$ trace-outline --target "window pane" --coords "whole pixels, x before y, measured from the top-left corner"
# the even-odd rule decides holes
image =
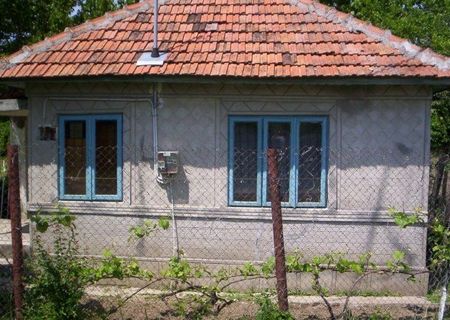
[[[282,202],[289,202],[289,192],[290,170],[290,146],[291,128],[290,123],[277,123],[273,122],[268,124],[268,147],[277,149],[279,157],[279,165],[278,169],[279,173],[279,179],[281,199]],[[270,202],[269,187],[269,178],[267,175],[267,198]]]
[[[97,120],[95,124],[96,128],[96,135],[95,139],[96,143],[95,158],[95,190],[97,195],[113,195],[117,194],[117,167],[118,163],[117,154],[117,121],[113,120]]]
[[[65,130],[64,143],[65,150],[64,157],[64,193],[70,195],[86,195],[86,122],[81,120],[77,120],[75,121],[66,121],[64,126]]]
[[[302,122],[300,125],[299,141],[300,141],[298,178],[298,194],[299,202],[319,202],[320,200],[321,185],[322,153],[322,123],[307,123]]]
[[[233,175],[233,201],[257,201],[257,140],[258,124],[255,122],[238,122],[234,126]]]

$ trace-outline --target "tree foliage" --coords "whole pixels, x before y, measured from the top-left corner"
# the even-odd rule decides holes
[[[0,117],[0,158],[4,158],[6,155],[6,148],[9,138],[9,132],[10,126],[8,118],[2,117]]]
[[[116,10],[128,4],[136,3],[138,0],[118,0],[114,1],[110,0],[78,0],[77,6],[78,10],[74,18],[74,20],[77,24],[85,21],[102,15],[106,12]]]
[[[30,20],[29,9],[27,0],[18,0],[16,1],[0,0],[0,54],[4,54],[15,50],[19,47],[27,42],[30,35]]]
[[[18,50],[21,46],[39,41],[50,35],[63,31],[67,27],[82,23],[88,19],[91,19],[102,15],[106,12],[118,9],[125,5],[137,2],[139,0],[16,0],[12,1],[8,0],[0,0],[0,54],[7,54]]]
[[[34,0],[18,0],[14,1],[4,0],[0,0],[0,53],[7,54],[17,50],[23,45],[38,41],[49,35],[62,31],[67,26],[72,25],[72,19],[71,14],[77,0],[50,0],[46,1]]]
[[[431,113],[431,137],[434,149],[440,151],[444,153],[450,153],[450,91],[446,90],[435,94],[434,96]]]
[[[368,21],[381,28],[390,29],[393,34],[405,38],[418,45],[424,47],[428,47],[441,54],[450,56],[450,0],[320,0],[322,3],[336,7],[339,10],[351,13],[362,20]],[[433,98],[431,124],[432,150],[437,153],[450,153],[450,91],[444,91],[435,94]]]
[[[445,55],[450,55],[450,0],[322,0],[323,3],[334,6],[340,10],[352,13],[357,17],[370,22],[382,28],[391,30],[394,34],[408,39],[419,46],[428,47]]]

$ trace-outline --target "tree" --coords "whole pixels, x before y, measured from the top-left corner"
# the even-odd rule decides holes
[[[441,54],[450,56],[450,0],[321,0],[322,3],[336,7],[339,10],[351,13],[360,19],[368,21],[381,28],[390,29],[393,34],[405,38],[422,47],[428,47]],[[432,109],[432,151],[435,153],[446,153],[450,152],[450,91],[445,91],[440,93],[436,93],[433,98]]]
[[[138,2],[138,0],[13,0],[0,0],[0,55],[8,54],[20,49],[21,46],[39,41],[48,36],[61,32],[67,27],[82,23],[88,19],[92,19],[102,15],[109,11],[117,10],[125,5]]]
[[[439,150],[444,153],[449,153],[450,151],[450,90],[439,92],[434,95],[433,107],[431,114],[431,135],[435,150]]]
[[[30,34],[31,17],[30,13],[28,0],[18,0],[14,1],[4,0],[0,0],[0,55],[9,53],[15,51],[25,44],[26,44],[29,38]]]
[[[114,1],[110,0],[78,0],[78,4],[79,10],[75,17],[75,21],[78,23],[103,15],[106,12],[116,10],[123,7],[125,5],[135,3],[139,0],[118,0]]]
[[[339,10],[349,12],[357,17],[370,22],[382,28],[391,30],[394,34],[408,39],[419,46],[425,47],[429,47],[438,52],[445,55],[450,55],[450,0],[322,0],[323,3],[334,6]]]
[[[47,36],[63,31],[65,28],[74,24],[73,18],[71,14],[76,3],[76,0],[49,0],[45,1],[30,1],[30,9],[33,22],[31,26],[30,42],[36,42]]]
[[[78,4],[80,8],[75,18],[75,20],[79,23],[102,15],[106,12],[111,11],[117,9],[116,3],[110,0],[78,0]]]

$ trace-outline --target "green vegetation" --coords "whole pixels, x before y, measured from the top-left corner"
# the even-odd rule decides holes
[[[176,284],[168,294],[163,295],[163,300],[182,292],[196,294],[187,294],[182,298],[178,298],[173,306],[179,315],[189,318],[212,314],[217,314],[225,307],[233,303],[239,299],[239,295],[235,295],[225,291],[230,285],[253,279],[268,279],[274,277],[274,257],[269,258],[266,262],[259,265],[248,262],[240,267],[227,269],[223,268],[214,273],[203,266],[191,265],[187,260],[177,257],[171,259],[167,267],[160,275],[165,279],[169,279]],[[387,262],[387,269],[378,266],[371,262],[371,253],[363,254],[356,260],[351,260],[339,253],[333,253],[314,257],[309,260],[305,260],[299,251],[286,255],[286,263],[287,271],[293,273],[308,273],[312,275],[312,288],[315,294],[320,296],[326,305],[332,319],[336,319],[344,315],[349,311],[348,306],[349,298],[357,293],[357,284],[369,274],[398,273],[409,275],[409,280],[415,280],[415,274],[405,262],[405,254],[400,251],[396,251],[392,254],[392,258]],[[356,273],[359,277],[355,281],[352,289],[347,292],[347,298],[341,314],[335,315],[334,310],[328,300],[329,290],[323,286],[321,279],[324,271],[334,271],[340,273]],[[256,302],[260,305],[261,319],[277,319],[285,319],[290,319],[288,314],[284,315],[267,299],[260,299],[257,295],[253,295]],[[206,284],[198,285],[196,279],[209,280]],[[263,318],[264,314],[269,318]]]
[[[438,288],[437,290],[434,290],[428,293],[426,296],[429,301],[433,303],[440,303],[442,293],[441,292]],[[447,298],[447,303],[450,303],[450,295],[448,295]],[[450,291],[450,283],[447,288],[447,291]]]
[[[446,224],[447,222],[442,219],[442,215],[437,214],[432,221],[428,223],[428,238],[427,240],[430,253],[428,257],[427,265],[432,275],[433,274],[442,275],[442,280],[438,282],[438,285],[432,284],[429,289],[432,289],[427,295],[428,300],[434,303],[439,303],[441,298],[441,286],[447,286],[447,290],[450,289],[450,285],[445,275],[450,269],[450,229]],[[403,228],[423,222],[423,215],[419,210],[412,214],[407,214],[404,212],[391,209],[390,213],[393,217],[396,224]],[[450,302],[450,296],[447,297],[447,302]]]
[[[353,291],[346,291],[336,292],[335,295],[338,296],[347,296],[352,295],[350,296],[367,297],[392,297],[401,296],[400,294],[387,290],[374,291],[368,290],[355,290]]]
[[[377,26],[384,29],[389,29],[393,34],[405,38],[418,45],[424,47],[428,47],[443,55],[450,56],[450,0],[320,0],[322,3],[336,7],[339,10],[350,13],[363,20],[368,21]],[[435,153],[446,153],[450,152],[450,111],[450,91],[443,91],[434,94],[432,106],[432,121],[431,125],[432,149]]]
[[[81,257],[76,237],[75,217],[65,208],[59,207],[57,213],[47,214],[38,213],[30,217],[35,224],[36,230],[34,252],[33,256],[26,263],[27,270],[24,315],[26,319],[68,319],[85,319],[95,317],[81,303],[86,287],[103,279],[111,278],[120,279],[135,277],[141,279],[149,280],[153,279],[153,274],[140,268],[136,260],[120,259],[107,250],[101,260],[97,261]],[[49,239],[44,239],[42,235],[51,229],[51,250],[49,250]]]
[[[401,296],[400,294],[392,291],[386,290],[375,291],[369,290],[362,290],[357,289],[353,290],[336,291],[332,293],[333,296],[344,297],[348,296],[361,297],[396,297]],[[314,296],[317,294],[311,291],[297,290],[289,290],[289,296]]]
[[[9,320],[14,318],[13,305],[13,300],[12,293],[8,290],[0,290],[0,320]]]
[[[391,30],[393,34],[408,39],[419,46],[428,47],[444,55],[450,55],[450,0],[320,0],[322,3],[334,6],[339,10],[350,13],[363,20],[368,21],[381,28]]]
[[[158,281],[169,285],[168,290],[161,294],[160,298],[171,306],[176,315],[191,319],[201,319],[207,316],[219,314],[224,308],[238,301],[246,300],[255,302],[260,306],[255,318],[260,320],[283,319],[294,319],[290,313],[281,312],[270,298],[269,291],[263,294],[245,294],[233,291],[233,286],[240,282],[258,279],[270,279],[274,277],[275,262],[273,256],[261,264],[246,263],[239,267],[226,267],[213,271],[202,265],[192,264],[181,256],[171,258],[164,270],[157,274],[142,269],[136,260],[119,258],[107,249],[102,258],[95,260],[81,257],[76,237],[75,217],[65,208],[59,206],[56,212],[51,214],[39,212],[30,217],[34,224],[37,232],[33,258],[27,262],[28,275],[26,279],[25,306],[24,313],[27,319],[77,319],[107,317],[118,311],[135,293],[122,299],[110,310],[97,314],[81,303],[86,287],[104,279],[118,279],[135,278],[146,281],[144,288]],[[411,280],[416,276],[405,262],[405,254],[400,251],[393,252],[392,257],[387,263],[387,267],[382,268],[371,262],[371,254],[367,253],[354,260],[349,259],[341,253],[332,253],[305,259],[300,252],[296,251],[286,256],[287,272],[312,274],[312,288],[315,294],[320,296],[326,305],[331,318],[359,319],[352,316],[348,305],[349,297],[355,295],[376,296],[389,294],[362,292],[357,290],[357,285],[362,279],[371,274],[385,274],[399,273],[408,275]],[[327,271],[332,271],[340,273],[354,273],[358,276],[351,289],[340,294],[347,297],[340,314],[336,314],[328,299],[330,292],[322,283],[322,274]],[[148,220],[141,225],[130,229],[131,239],[139,239],[149,236],[157,229],[166,230],[171,226],[166,218],[161,218],[155,222]],[[366,315],[365,319],[390,319],[387,314]],[[399,214],[398,220],[406,219],[411,225],[411,219]],[[50,229],[52,234],[46,234]]]
[[[259,306],[259,309],[256,315],[255,320],[292,320],[296,319],[288,312],[281,311],[275,303],[270,299],[268,295],[264,294],[262,297],[255,299]]]
[[[109,11],[113,11],[123,7],[124,5],[131,4],[138,2],[140,0],[78,0],[77,2],[79,9],[75,16],[73,20],[76,25],[90,19],[100,16]]]
[[[449,153],[450,151],[450,90],[439,92],[434,94],[431,112],[431,134],[432,146],[435,151],[439,151],[443,153]]]
[[[434,269],[447,268],[443,270],[448,270],[450,262],[450,229],[441,222],[436,219],[430,226],[429,242],[429,246],[431,250],[430,264],[430,268]]]
[[[7,54],[18,50],[21,46],[39,41],[46,37],[62,31],[67,27],[80,24],[88,19],[92,19],[102,15],[106,12],[115,10],[120,8],[127,4],[135,3],[139,0],[29,0],[22,0],[16,1],[0,0],[0,54]]]
[[[428,225],[429,232],[428,235],[428,244],[431,252],[428,267],[432,270],[439,270],[437,269],[447,270],[450,263],[450,229],[446,226],[444,222],[437,218]],[[393,218],[395,223],[402,228],[405,228],[416,224],[423,221],[423,215],[420,211],[410,214],[408,214],[402,211],[397,211],[394,209],[390,209],[390,213]]]
[[[33,257],[28,260],[27,267],[29,273],[26,279],[27,287],[25,293],[25,302],[24,315],[26,319],[80,319],[88,317],[80,304],[87,282],[85,275],[88,264],[88,260],[77,257],[79,253],[75,235],[75,228],[72,216],[60,211],[57,215],[46,217],[39,215],[31,219],[36,223],[37,232],[45,232],[51,225],[54,238],[52,255],[47,251],[40,235],[36,235],[35,247]]]
[[[141,225],[133,226],[135,227],[130,227],[129,230],[130,235],[129,240],[130,241],[134,239],[141,239],[150,235],[157,229],[159,228],[163,230],[167,230],[169,228],[170,224],[168,218],[164,217],[160,217],[157,222],[154,222],[150,220],[145,220]]]
[[[10,124],[9,119],[5,117],[0,117],[0,159],[6,157],[6,147],[9,140]]]
[[[389,215],[394,219],[394,221],[397,225],[398,226],[403,229],[409,226],[424,222],[424,215],[421,214],[420,211],[417,211],[413,214],[408,214],[404,212],[398,211],[394,208],[390,208],[388,211]]]

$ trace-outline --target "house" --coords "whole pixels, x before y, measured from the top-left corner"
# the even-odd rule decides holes
[[[99,256],[106,247],[121,255],[132,255],[157,266],[180,249],[191,261],[212,264],[241,264],[246,261],[264,261],[273,250],[265,152],[269,146],[281,149],[280,180],[283,205],[284,232],[287,250],[299,249],[308,258],[322,253],[341,252],[353,257],[371,251],[374,262],[385,265],[394,250],[403,250],[414,269],[423,271],[426,261],[426,227],[417,226],[402,230],[393,224],[387,208],[395,207],[409,212],[419,208],[426,212],[430,154],[430,105],[433,91],[450,86],[450,59],[414,45],[385,31],[311,0],[168,0],[159,6],[158,39],[154,39],[153,8],[151,2],[144,1],[77,26],[17,52],[1,61],[0,82],[25,89],[27,105],[17,104],[2,111],[20,110],[26,117],[26,125],[17,127],[26,155],[26,173],[22,181],[27,211],[52,210],[56,200],[76,214],[80,244],[87,255]],[[374,274],[364,285],[369,289],[380,289],[406,293],[423,293],[427,282],[426,275],[413,283]],[[128,242],[128,228],[162,215],[173,217],[172,228],[136,242]],[[332,273],[329,281],[331,288],[341,289],[350,284]],[[302,278],[288,282],[301,288],[311,285]],[[151,57],[152,46],[160,50],[160,57]]]

